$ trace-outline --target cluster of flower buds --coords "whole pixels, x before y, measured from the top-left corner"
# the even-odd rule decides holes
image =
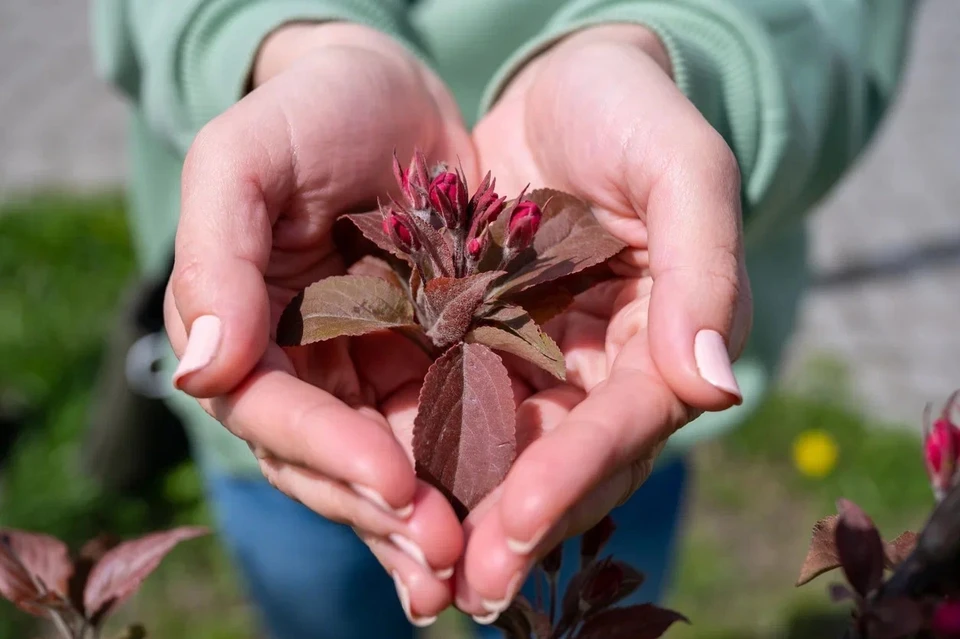
[[[530,246],[541,222],[542,212],[536,203],[524,199],[525,191],[508,207],[507,200],[496,193],[496,182],[488,172],[471,198],[468,193],[467,183],[461,171],[449,171],[442,163],[429,171],[425,155],[417,150],[407,170],[403,168],[394,154],[393,171],[405,203],[392,202],[381,206],[384,232],[400,250],[414,257],[419,266],[424,254],[429,252],[431,237],[438,237],[430,231],[446,231],[444,241],[450,241],[454,260],[455,276],[462,277],[475,273],[491,243],[491,226],[504,212],[507,216],[500,268],[517,254]]]
[[[948,491],[960,481],[960,465],[957,460],[960,456],[960,428],[953,418],[953,411],[960,398],[960,391],[956,391],[948,400],[938,418],[931,423],[929,406],[924,416],[924,458],[928,475],[937,500],[941,501]]]

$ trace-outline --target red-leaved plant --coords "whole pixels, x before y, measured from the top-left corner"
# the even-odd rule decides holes
[[[568,308],[575,296],[615,276],[606,262],[626,247],[599,224],[585,201],[550,188],[522,192],[511,202],[497,194],[495,181],[488,172],[472,195],[462,174],[441,164],[429,169],[425,156],[418,151],[405,171],[395,154],[392,165],[403,201],[391,200],[372,212],[346,215],[336,230],[336,244],[348,267],[348,274],[321,279],[301,292],[283,312],[277,328],[277,343],[287,347],[392,329],[416,342],[433,360],[421,387],[412,445],[418,475],[442,490],[462,518],[502,481],[516,456],[516,408],[509,373],[498,352],[525,359],[563,381],[566,373],[563,353],[540,325]],[[537,570],[549,585],[548,610],[519,596],[496,622],[510,639],[628,639],[655,639],[683,616],[650,604],[612,608],[640,587],[644,577],[636,569],[612,558],[596,559],[614,529],[609,516],[583,537],[580,570],[567,588],[556,619],[559,549],[547,556]]]
[[[654,639],[662,636],[675,622],[687,620],[682,614],[649,603],[614,607],[635,592],[644,583],[644,575],[630,565],[609,557],[598,559],[601,551],[614,532],[615,526],[609,514],[581,537],[579,570],[572,578],[561,599],[558,592],[558,580],[562,562],[562,546],[558,546],[538,563],[536,570],[536,595],[533,604],[520,595],[495,622],[508,639]]]
[[[857,505],[846,499],[838,500],[838,514],[821,519],[814,525],[811,543],[797,585],[802,585],[827,572],[841,568],[847,583],[830,585],[830,596],[836,601],[853,600],[855,607],[852,623],[846,636],[852,639],[960,639],[960,485],[958,458],[960,454],[960,428],[953,414],[960,396],[958,391],[949,398],[939,418],[931,425],[928,408],[924,416],[924,460],[937,506],[920,533],[904,532],[890,542],[884,541],[869,516]]]
[[[157,568],[164,557],[180,542],[206,534],[206,529],[197,527],[182,527],[124,542],[105,535],[88,541],[74,557],[63,542],[51,536],[10,529],[0,529],[0,594],[27,613],[48,619],[55,625],[63,639],[98,639],[106,619],[121,604],[138,590],[145,579]],[[135,625],[126,629],[120,636],[124,639],[145,638],[146,633],[142,626]]]
[[[347,275],[324,278],[303,290],[283,312],[277,328],[277,342],[282,346],[298,346],[345,336],[356,336],[389,329],[409,337],[435,360],[423,380],[413,434],[413,451],[418,475],[443,490],[461,518],[502,481],[516,456],[515,403],[509,374],[497,352],[524,358],[562,380],[566,372],[563,353],[539,325],[566,309],[576,295],[614,275],[605,263],[625,246],[602,228],[585,202],[559,191],[543,189],[521,194],[511,202],[495,193],[495,180],[488,173],[471,195],[462,172],[439,165],[429,170],[424,154],[417,152],[406,171],[394,155],[393,167],[404,201],[391,200],[376,211],[346,215],[347,226],[339,225],[337,246],[349,266]]]

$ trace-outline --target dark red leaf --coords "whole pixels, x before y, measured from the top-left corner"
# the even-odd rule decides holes
[[[280,319],[277,330],[277,343],[283,346],[303,345],[343,336],[356,336],[380,330],[415,326],[413,306],[403,289],[379,277],[345,275],[326,278],[307,287],[286,309]]]
[[[502,272],[497,271],[477,274],[463,278],[442,277],[427,281],[422,289],[422,299],[421,308],[425,314],[426,332],[435,345],[442,348],[461,340],[470,328],[474,318],[474,314],[484,300],[487,290],[492,282],[502,275]]]
[[[580,607],[582,586],[587,573],[582,569],[573,575],[565,590],[562,600],[560,611],[560,617],[554,629],[552,637],[556,638],[562,636],[579,622],[582,617],[582,612]]]
[[[905,639],[913,636],[922,629],[926,622],[924,611],[920,604],[912,599],[904,598],[892,598],[869,603],[869,607],[862,615],[858,622],[867,630],[863,636],[873,639]]]
[[[538,324],[542,325],[571,306],[576,296],[600,284],[616,277],[608,263],[604,262],[574,274],[501,297],[499,301],[521,306]]]
[[[522,595],[517,597],[495,622],[494,626],[504,631],[506,639],[548,639],[551,629],[550,621],[545,614],[534,609]]]
[[[843,570],[851,586],[862,596],[866,596],[881,584],[884,570],[884,549],[883,542],[878,531],[869,517],[859,506],[846,499],[839,499],[838,504],[839,517],[836,529],[836,549]]]
[[[413,447],[418,474],[444,489],[461,511],[471,509],[503,480],[516,455],[515,403],[509,376],[500,358],[487,347],[477,344],[460,344],[450,349],[432,365],[426,376],[421,390],[413,437]]]
[[[0,594],[26,612],[40,616],[44,615],[44,605],[59,605],[68,598],[68,581],[73,570],[68,548],[59,540],[50,536],[3,528],[0,532]]]
[[[69,581],[69,595],[71,603],[76,610],[81,611],[85,610],[84,595],[87,581],[95,565],[112,549],[121,543],[123,539],[111,534],[101,534],[83,545],[74,561],[75,570]]]
[[[109,550],[94,567],[87,581],[84,596],[84,602],[87,618],[98,625],[111,610],[137,591],[142,583],[159,565],[165,556],[179,543],[208,534],[207,529],[200,527],[181,527],[167,531],[151,534],[141,538],[125,542]]]
[[[508,265],[510,276],[495,292],[500,297],[570,275],[603,262],[620,252],[626,245],[606,231],[593,215],[588,204],[571,195],[547,189],[532,192],[528,199],[537,203],[543,210],[543,217],[531,247]]]
[[[828,593],[832,602],[837,603],[854,599],[856,599],[856,595],[845,585],[835,583],[828,586]]]
[[[379,210],[362,213],[344,215],[362,234],[362,235],[381,249],[407,262],[412,264],[410,257],[398,248],[384,231],[383,226],[383,217]]]
[[[643,583],[645,579],[643,574],[625,562],[608,558],[591,565],[584,572],[584,578],[582,583],[579,606],[586,616],[591,615],[600,610],[614,605],[627,597],[637,590]]]
[[[587,620],[576,635],[576,639],[655,639],[660,637],[676,622],[690,623],[686,617],[677,612],[659,607],[653,604],[642,604],[633,606],[609,609],[599,613]]]
[[[348,274],[356,276],[375,277],[382,279],[397,287],[402,289],[405,285],[404,281],[386,260],[368,254],[352,264],[348,269]]]
[[[485,316],[480,325],[474,327],[463,339],[468,342],[484,344],[490,348],[515,355],[533,363],[562,380],[565,380],[566,368],[563,354],[555,343],[532,319],[523,309],[517,306],[503,306]]]
[[[581,538],[580,550],[581,558],[581,568],[585,568],[593,562],[602,550],[612,536],[616,529],[615,523],[609,514],[601,519],[598,523],[584,533]]]
[[[911,554],[916,546],[918,539],[918,534],[911,531],[906,531],[892,541],[884,543],[885,567],[891,569],[895,568]]]
[[[804,585],[820,575],[840,567],[840,560],[836,546],[836,531],[838,519],[838,515],[831,515],[816,522],[812,531],[812,536],[807,555],[804,561],[796,586]]]

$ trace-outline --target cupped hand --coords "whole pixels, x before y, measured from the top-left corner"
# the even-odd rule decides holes
[[[485,622],[492,622],[518,591],[534,561],[563,539],[583,532],[633,493],[647,477],[668,436],[704,410],[723,410],[742,400],[730,365],[742,350],[750,327],[752,308],[743,255],[738,166],[726,143],[673,83],[669,57],[655,34],[639,26],[602,26],[572,35],[523,68],[473,134],[481,167],[492,169],[503,192],[514,192],[528,183],[568,191],[592,203],[600,223],[629,246],[613,263],[619,278],[581,296],[572,308],[546,325],[565,354],[568,382],[558,385],[514,362],[513,373],[525,379],[533,394],[518,407],[520,455],[505,480],[466,520],[468,536],[464,559],[457,573],[457,606]]]
[[[331,227],[338,214],[375,208],[377,197],[394,188],[390,160],[395,147],[402,158],[419,146],[433,160],[457,160],[470,167],[473,148],[452,100],[438,79],[397,43],[360,25],[289,25],[274,33],[261,47],[253,77],[254,90],[198,133],[183,169],[181,219],[177,234],[175,265],[166,300],[167,329],[180,363],[174,385],[200,400],[206,410],[252,447],[269,482],[323,516],[353,526],[396,580],[407,613],[415,624],[425,624],[451,601],[450,575],[464,545],[460,523],[441,493],[416,479],[409,448],[419,385],[430,361],[403,338],[379,335],[288,349],[279,348],[272,337],[281,311],[300,289],[326,276],[344,272],[344,266],[332,243]]]

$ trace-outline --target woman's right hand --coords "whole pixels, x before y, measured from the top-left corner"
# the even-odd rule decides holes
[[[166,326],[180,363],[173,382],[252,448],[268,481],[323,516],[353,526],[398,583],[401,601],[414,624],[425,625],[451,602],[450,576],[464,546],[460,523],[443,494],[416,478],[409,448],[420,383],[430,361],[403,338],[383,334],[281,350],[272,338],[280,312],[299,290],[322,277],[344,272],[331,238],[332,223],[340,213],[375,207],[377,196],[394,188],[390,162],[394,148],[406,158],[417,145],[433,160],[459,161],[471,172],[473,149],[453,100],[438,78],[400,45],[372,29],[341,23],[284,26],[262,43],[253,76],[254,90],[198,133],[183,169],[181,217],[176,240],[176,260],[166,299]]]

